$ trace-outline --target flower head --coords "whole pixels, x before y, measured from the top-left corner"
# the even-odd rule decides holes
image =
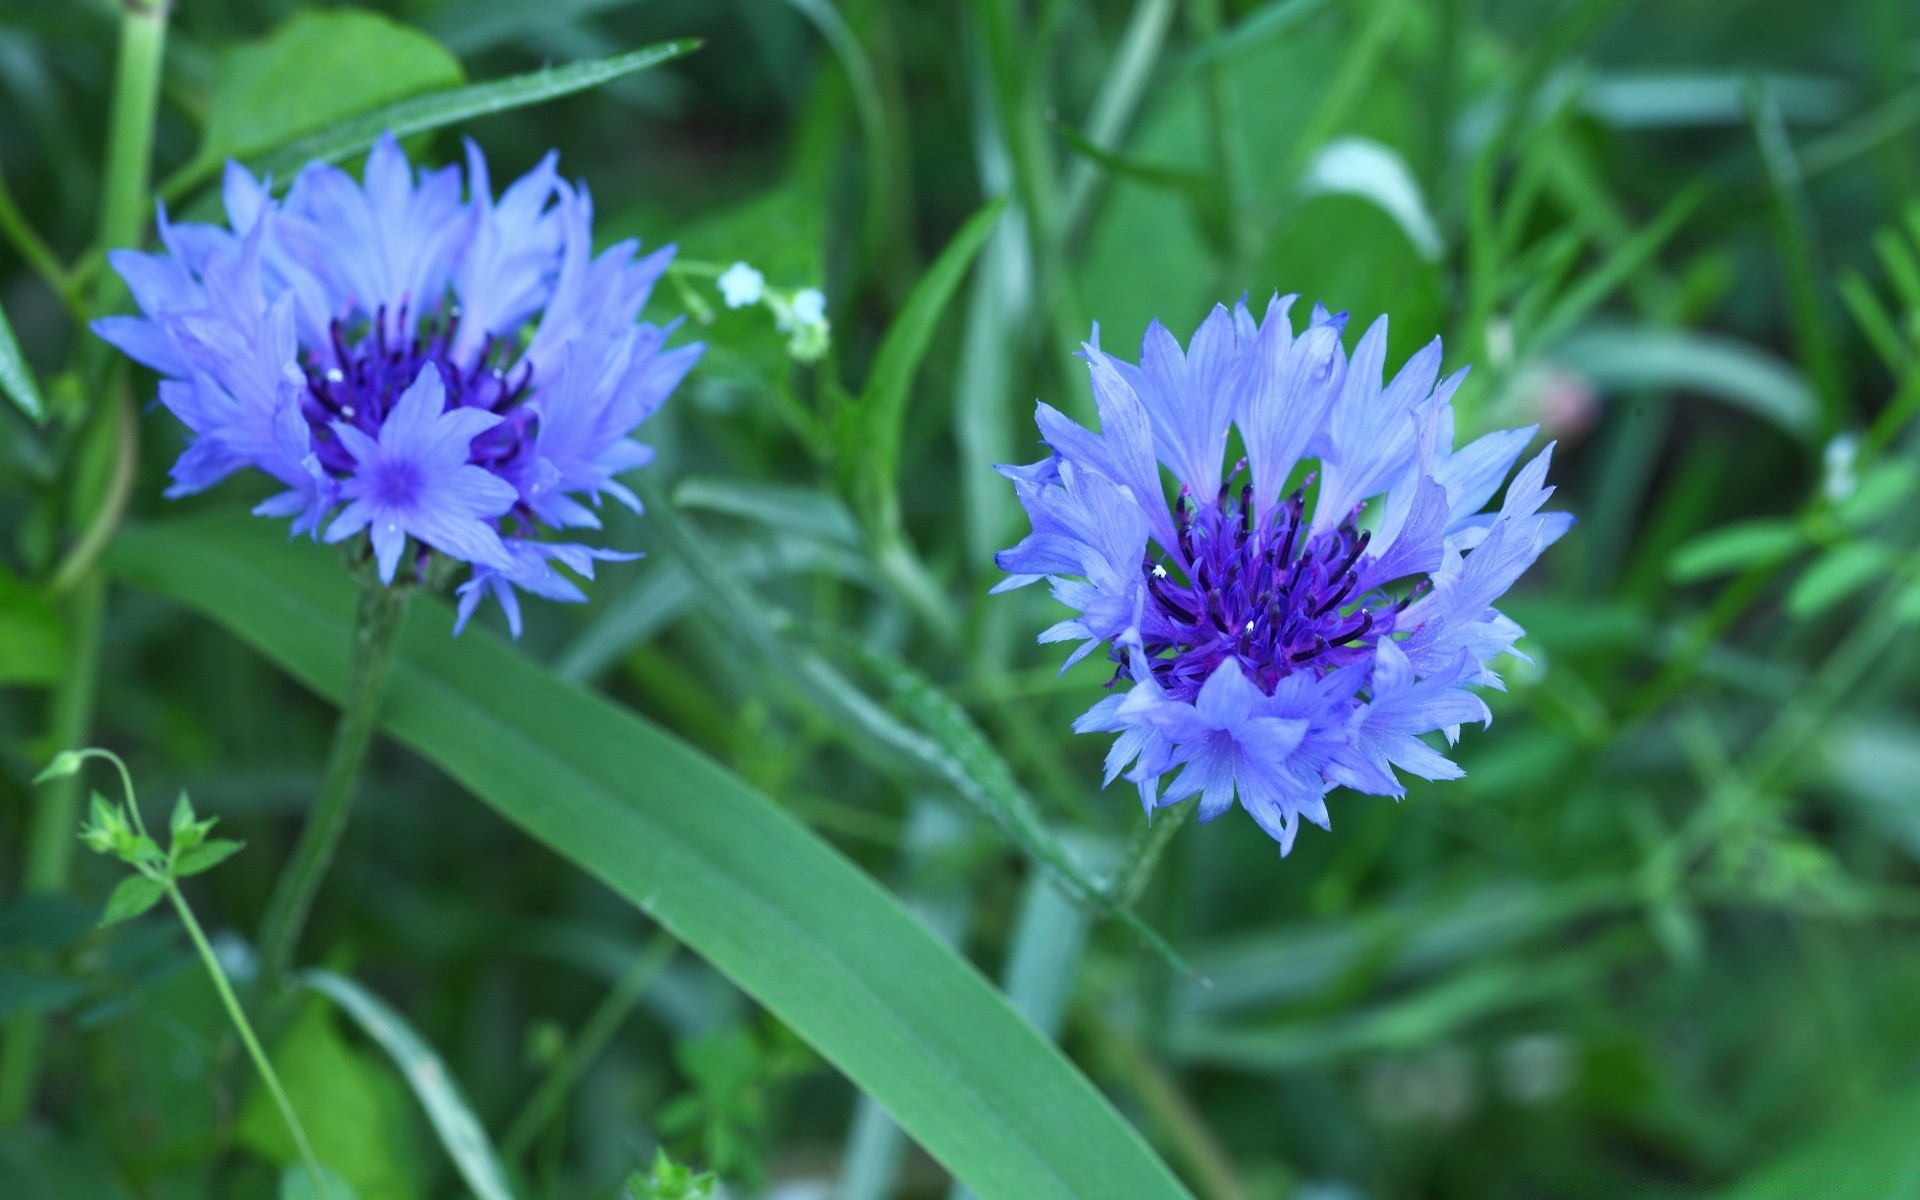
[[[223,181],[228,226],[172,224],[160,213],[161,254],[118,252],[111,257],[142,313],[96,321],[98,334],[163,376],[158,399],[188,427],[193,440],[173,468],[169,496],[197,493],[245,467],[262,471],[286,487],[254,511],[293,519],[293,530],[335,542],[366,533],[383,583],[393,583],[405,561],[420,575],[430,551],[469,564],[474,572],[462,595],[461,624],[484,595],[499,597],[518,633],[517,588],[559,600],[585,599],[555,563],[590,577],[593,560],[623,555],[539,539],[544,530],[600,526],[595,508],[604,495],[638,510],[638,501],[615,477],[652,457],[628,435],[659,407],[702,352],[699,344],[666,348],[670,331],[637,319],[673,248],[638,257],[635,241],[592,253],[592,206],[587,190],[559,179],[553,154],[495,197],[480,150],[469,142],[465,165],[416,172],[390,135],[370,152],[362,181],[323,163],[305,167],[282,200],[235,163]]]
[[[1203,821],[1239,802],[1287,852],[1302,818],[1327,826],[1326,793],[1336,786],[1397,797],[1405,790],[1395,769],[1430,779],[1458,777],[1460,769],[1420,737],[1491,716],[1469,686],[1501,686],[1491,665],[1523,632],[1492,605],[1572,520],[1564,513],[1542,513],[1551,445],[1518,472],[1497,511],[1483,511],[1536,431],[1496,431],[1455,450],[1451,399],[1465,371],[1440,379],[1438,339],[1384,381],[1387,319],[1376,321],[1348,357],[1340,342],[1346,319],[1318,308],[1297,336],[1288,317],[1293,297],[1275,298],[1258,322],[1245,306],[1216,307],[1184,350],[1157,321],[1148,330],[1137,365],[1085,345],[1101,429],[1094,433],[1042,403],[1036,419],[1051,455],[1032,466],[1004,467],[1032,521],[1032,534],[996,557],[1012,589],[1043,578],[1075,614],[1041,633],[1041,641],[1077,640],[1069,665],[1103,644],[1131,689],[1101,699],[1074,728],[1119,734],[1107,763],[1108,782],[1125,772],[1149,810],[1198,795]],[[1245,455],[1230,467],[1225,458],[1236,430]]]
[[[735,262],[717,277],[716,283],[722,293],[724,302],[729,309],[737,309],[760,303],[765,293],[765,279],[762,273],[745,262]]]

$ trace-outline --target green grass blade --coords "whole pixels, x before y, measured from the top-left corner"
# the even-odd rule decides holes
[[[885,891],[796,820],[685,744],[603,698],[561,682],[494,635],[477,629],[454,641],[445,604],[414,604],[402,635],[384,726],[510,820],[648,913],[777,1016],[877,1100],[946,1168],[986,1200],[1073,1200],[1094,1195],[1163,1200],[1188,1194],[1102,1096],[969,965],[944,948]],[[345,685],[354,595],[349,581],[329,558],[259,522],[224,517],[169,522],[128,530],[110,559],[124,582],[170,597],[214,618],[320,693],[337,698]]]
[[[343,120],[292,141],[249,162],[257,172],[284,177],[313,161],[337,161],[372,145],[384,131],[400,138],[574,94],[662,64],[689,53],[701,44],[697,39],[664,42],[613,57],[583,61],[402,100]],[[163,197],[176,198],[208,179],[219,165],[212,162],[179,173],[162,188]]]
[[[957,232],[913,290],[904,307],[883,338],[859,400],[844,411],[847,423],[841,427],[840,453],[847,469],[858,471],[851,480],[859,513],[876,531],[898,527],[898,485],[902,436],[911,384],[926,353],[941,316],[1006,205],[1004,200],[993,200],[981,208]]]
[[[1115,901],[1098,878],[1047,829],[1032,799],[1007,764],[961,706],[909,666],[867,643],[822,630],[843,651],[884,682],[896,706],[930,738],[937,749],[928,762],[970,803],[976,806],[1030,857],[1043,866],[1077,901],[1113,918],[1183,973],[1194,972],[1163,938],[1128,907]]]
[[[25,360],[4,310],[0,310],[0,392],[4,392],[25,415],[36,422],[44,420],[45,406],[37,383]]]
[[[301,985],[328,997],[353,1019],[388,1054],[421,1103],[443,1145],[470,1190],[481,1200],[514,1200],[506,1173],[479,1120],[437,1053],[393,1008],[352,979],[325,970],[310,970],[299,975]]]
[[[1652,220],[1615,249],[1556,302],[1528,337],[1529,348],[1550,346],[1568,333],[1657,254],[1658,250],[1672,237],[1705,196],[1705,187],[1695,184],[1677,193]]]
[[[1156,931],[1125,906],[1115,902],[1092,876],[1053,840],[1005,763],[959,706],[901,663],[851,641],[838,642],[885,682],[916,728],[896,718],[811,646],[791,644],[731,566],[722,562],[644,472],[635,481],[654,524],[729,623],[729,629],[744,648],[761,655],[821,715],[842,727],[852,751],[879,765],[945,783],[997,824],[1019,847],[1081,901],[1114,918],[1176,970],[1191,974],[1191,969]]]

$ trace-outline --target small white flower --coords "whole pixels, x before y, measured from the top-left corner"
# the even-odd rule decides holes
[[[762,300],[765,290],[765,280],[762,273],[743,262],[736,262],[718,277],[717,284],[729,309],[737,309],[757,304]]]
[[[1836,436],[1826,445],[1823,456],[1823,470],[1822,491],[1831,503],[1842,503],[1851,497],[1858,487],[1858,479],[1855,468],[1860,446],[1859,437],[1849,431]]]
[[[785,305],[776,304],[776,325],[781,331],[789,334],[788,352],[800,362],[815,362],[825,355],[830,345],[830,324],[825,315],[826,299],[823,292],[815,287],[796,291]]]
[[[795,293],[792,299],[793,320],[801,327],[822,325],[825,321],[825,309],[826,299],[823,292],[816,288],[806,288]]]

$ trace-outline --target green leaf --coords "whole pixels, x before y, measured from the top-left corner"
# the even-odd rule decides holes
[[[1818,427],[1820,408],[1814,390],[1798,368],[1753,345],[1728,337],[1648,325],[1589,326],[1551,348],[1550,356],[1606,390],[1658,389],[1698,393],[1726,402],[1774,424],[1794,437],[1810,437]]]
[[[195,823],[195,813],[188,794],[183,788],[178,796],[170,817],[169,829],[177,845],[179,837]]]
[[[504,1169],[486,1133],[442,1060],[395,1010],[351,979],[331,972],[315,970],[301,973],[301,984],[334,1000],[387,1052],[420,1101],[448,1153],[470,1190],[481,1200],[513,1200]]]
[[[1835,514],[1839,520],[1857,530],[1886,515],[1908,497],[1920,479],[1920,471],[1904,460],[1895,459],[1878,463],[1866,472],[1851,495],[1837,506]]]
[[[319,1167],[321,1190],[316,1191],[312,1173],[304,1164],[294,1163],[284,1168],[281,1174],[279,1188],[279,1200],[359,1200],[357,1191],[340,1175],[324,1165]]]
[[[1732,1188],[1717,1193],[1719,1200],[1776,1200],[1780,1198],[1817,1196],[1825,1200],[1913,1200],[1920,1195],[1920,1139],[1913,1135],[1920,1122],[1920,1089],[1908,1089],[1855,1105],[1854,1110],[1826,1130],[1803,1140]]]
[[[1706,186],[1697,184],[1678,191],[1654,217],[1612,249],[1596,268],[1582,276],[1579,282],[1562,294],[1533,330],[1527,331],[1529,346],[1554,346],[1657,254],[1705,198]]]
[[[816,710],[843,727],[855,752],[893,767],[904,766],[957,786],[964,797],[994,819],[1071,893],[1116,918],[1136,937],[1178,971],[1191,971],[1176,952],[1149,926],[1124,906],[1117,906],[1069,856],[1064,855],[1036,820],[1016,815],[1033,809],[1005,766],[978,735],[957,754],[937,740],[942,733],[964,743],[949,713],[928,717],[940,733],[924,733],[895,718],[810,646],[793,645],[774,629],[774,622],[728,564],[724,564],[658,490],[658,486],[643,475],[636,484],[654,521],[689,571],[704,584],[708,594],[729,620],[741,645],[754,651],[785,676]],[[892,676],[891,687],[932,689],[903,666],[882,658],[875,673]],[[931,715],[940,705],[926,700],[922,710]],[[962,711],[958,720],[973,729]]]
[[[742,480],[693,477],[682,480],[672,490],[673,501],[682,508],[718,512],[763,524],[773,529],[820,541],[858,548],[862,542],[858,524],[839,499],[810,488]]]
[[[873,529],[897,528],[899,459],[910,387],[944,311],[1006,205],[1004,200],[993,200],[979,209],[959,230],[915,286],[903,308],[884,335],[862,393],[855,403],[842,410],[842,422],[837,430],[842,467],[850,474],[856,506]]]
[[[588,682],[627,653],[688,612],[706,605],[710,599],[683,563],[656,558],[625,589],[610,597],[552,664],[557,675],[572,682]],[[734,573],[745,582],[819,572],[857,585],[872,583],[872,565],[864,557],[834,545],[787,536],[730,541],[723,552]]]
[[[1814,561],[1796,581],[1786,598],[1789,614],[1803,619],[1818,615],[1880,578],[1892,565],[1892,555],[1886,547],[1873,543],[1855,542],[1836,547]]]
[[[3,309],[0,309],[0,392],[8,396],[24,415],[35,421],[44,420],[45,405],[37,383],[23,356],[11,326]]]
[[[245,842],[225,839],[216,839],[195,846],[179,854],[174,865],[174,873],[177,878],[187,878],[210,870],[244,848]]]
[[[885,683],[897,707],[936,743],[930,764],[966,800],[977,807],[1031,858],[1046,869],[1076,901],[1115,919],[1180,970],[1192,973],[1180,956],[1152,927],[1109,895],[1100,881],[1056,839],[1006,762],[959,704],[906,664],[865,643],[835,635],[833,643]]]
[[[0,1019],[8,1019],[18,1014],[48,1012],[63,1008],[85,996],[89,989],[83,981],[49,973],[22,970],[0,965]]]
[[[460,122],[540,103],[583,91],[675,59],[697,48],[702,43],[691,39],[660,43],[620,55],[571,63],[404,100],[341,121],[286,145],[258,162],[258,169],[276,174],[287,174],[312,161],[337,161],[370,146],[385,131],[402,138]]]
[[[633,902],[722,971],[883,1105],[922,1146],[983,1200],[1041,1200],[1124,1195],[1131,1200],[1162,1200],[1187,1194],[1134,1131],[1052,1045],[1037,1034],[973,968],[939,943],[884,890],[796,820],[685,744],[604,698],[559,682],[504,641],[476,629],[454,642],[447,606],[421,598],[404,626],[383,724],[505,816]],[[125,530],[110,556],[123,580],[181,601],[219,620],[309,685],[336,699],[345,685],[355,592],[331,557],[285,539],[263,521],[187,519]]]
[[[420,94],[458,87],[466,78],[457,58],[427,35],[379,14],[360,10],[299,11],[263,39],[242,44],[224,55],[215,74],[201,146],[184,175],[204,178],[228,158],[251,158],[358,114]]]
[[[103,928],[140,916],[155,906],[166,893],[162,883],[141,874],[134,874],[123,879],[110,896],[100,923]]]
[[[1394,221],[1423,260],[1436,263],[1445,250],[1444,240],[1414,174],[1399,152],[1377,141],[1362,137],[1341,137],[1318,149],[1303,172],[1300,187],[1304,196],[1336,194],[1356,196],[1375,205]]]
[[[316,999],[300,1005],[288,1026],[271,1047],[270,1058],[320,1162],[346,1181],[360,1200],[417,1200],[426,1194],[411,1102],[389,1064],[346,1038],[328,1005]],[[242,1104],[234,1131],[238,1143],[275,1165],[302,1172],[302,1159],[285,1122],[265,1088],[255,1086]]]
[[[0,568],[0,686],[50,684],[59,678],[65,661],[67,638],[66,626],[55,606],[45,593]]]
[[[1669,563],[1669,576],[1677,582],[1689,583],[1738,571],[1757,565],[1783,562],[1806,544],[1806,538],[1796,522],[1782,518],[1765,518],[1734,523],[1714,529],[1684,544],[1675,551]]]
[[[256,172],[286,178],[310,162],[342,160],[372,145],[384,131],[402,138],[472,119],[536,104],[586,90],[674,59],[700,46],[696,39],[660,43],[621,55],[566,64],[510,77],[411,97],[340,120],[283,144],[249,162]],[[194,163],[174,175],[160,189],[162,196],[174,200],[208,178],[217,163]]]

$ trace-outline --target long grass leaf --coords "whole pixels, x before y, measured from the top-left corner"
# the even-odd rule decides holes
[[[1052,1045],[1034,1031],[977,972],[937,941],[864,873],[767,799],[677,739],[603,698],[559,681],[504,641],[480,629],[453,640],[447,605],[415,603],[403,631],[383,726],[527,832],[646,912],[729,977],[881,1103],[934,1158],[986,1200],[1074,1200],[1091,1195],[1170,1200],[1188,1195],[1134,1131]],[[225,517],[178,520],[127,531],[110,559],[123,582],[172,598],[219,621],[310,687],[337,698],[346,684],[354,590],[331,559],[259,522]]]

